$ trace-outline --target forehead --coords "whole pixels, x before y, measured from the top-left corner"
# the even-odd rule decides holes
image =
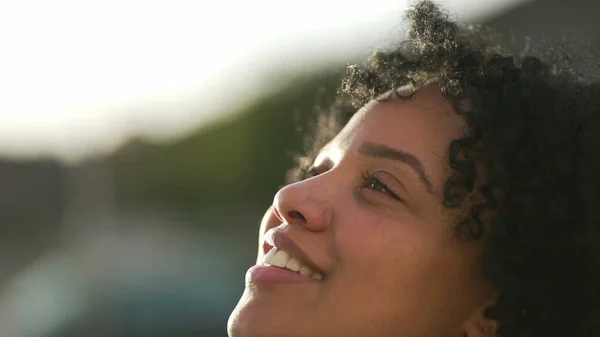
[[[451,141],[460,137],[466,132],[466,125],[461,117],[457,115],[450,103],[444,99],[436,86],[430,86],[422,89],[409,99],[397,99],[387,102],[371,102],[356,113],[349,122],[327,147],[324,152],[335,161],[348,153],[356,153],[364,142],[378,143],[411,154],[421,161],[428,175],[434,180],[445,180],[449,168],[445,165],[449,146]]]

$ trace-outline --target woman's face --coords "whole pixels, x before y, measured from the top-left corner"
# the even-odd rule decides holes
[[[465,132],[465,124],[443,99],[437,87],[431,86],[416,93],[411,99],[369,104],[358,112],[339,134],[321,151],[314,164],[315,176],[282,188],[262,220],[257,265],[248,272],[243,296],[229,319],[228,329],[231,337],[310,336],[344,337],[359,336],[416,336],[429,337],[475,335],[480,333],[482,313],[493,296],[493,291],[480,275],[478,260],[482,242],[459,240],[453,236],[453,227],[461,211],[445,209],[441,204],[443,184],[452,172],[447,163],[448,147],[452,139],[458,138]],[[286,263],[292,270],[305,265],[304,274],[322,274],[322,280],[277,267],[262,267],[265,254],[274,246],[288,253],[300,263],[292,262],[282,253],[277,263],[269,258],[270,264]]]

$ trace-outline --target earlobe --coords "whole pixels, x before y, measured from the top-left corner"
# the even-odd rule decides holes
[[[497,337],[497,321],[494,314],[492,314],[494,310],[494,303],[489,303],[484,306],[465,324],[464,331],[466,337]]]

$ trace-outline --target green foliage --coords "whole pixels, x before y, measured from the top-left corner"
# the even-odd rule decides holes
[[[146,207],[151,206],[175,208],[192,212],[197,210],[221,212],[225,209],[239,209],[240,205],[248,207],[261,206],[268,204],[279,186],[283,183],[284,174],[293,164],[293,155],[302,152],[304,133],[314,118],[315,108],[327,106],[334,98],[340,76],[334,72],[315,77],[298,79],[280,90],[257,100],[236,114],[237,118],[201,129],[176,142],[164,145],[152,145],[141,142],[132,142],[109,158],[114,169],[118,203],[122,207]]]

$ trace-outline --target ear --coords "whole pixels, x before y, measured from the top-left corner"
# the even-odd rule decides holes
[[[471,318],[465,323],[464,330],[464,336],[469,337],[497,337],[497,323],[495,311],[495,301],[485,303],[481,308],[477,310]]]

